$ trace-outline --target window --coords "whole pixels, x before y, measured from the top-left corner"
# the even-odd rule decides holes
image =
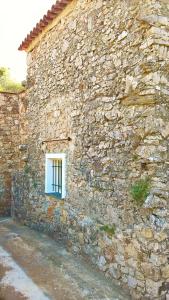
[[[65,154],[61,153],[54,154],[50,153],[51,154],[46,154],[46,158],[45,175],[45,193],[49,195],[54,196],[60,199],[65,198],[66,194],[65,182],[66,172],[66,159]]]

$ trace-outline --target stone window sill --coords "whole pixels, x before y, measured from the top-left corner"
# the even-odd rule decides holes
[[[45,193],[45,195],[51,197],[55,198],[59,200],[62,200],[63,199],[60,194],[56,193]]]

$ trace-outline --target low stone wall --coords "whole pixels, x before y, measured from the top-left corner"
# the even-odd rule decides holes
[[[107,274],[119,280],[130,288],[133,299],[165,299],[169,289],[169,234],[169,209],[168,148],[169,126],[168,118],[169,110],[168,74],[169,44],[169,9],[167,1],[142,0],[122,1],[124,0],[94,1],[81,0],[74,1],[75,9],[59,23],[56,28],[51,29],[28,55],[28,89],[26,99],[28,103],[25,120],[29,120],[27,127],[27,138],[23,136],[22,143],[27,145],[22,155],[26,157],[22,162],[22,167],[14,174],[13,191],[16,217],[29,226],[48,232],[56,238],[65,238],[68,246],[74,251],[85,254]],[[45,196],[45,153],[65,152],[67,159],[67,195],[64,202]],[[131,186],[135,186],[141,180],[149,185],[141,202],[136,202],[131,195]],[[69,137],[73,140],[55,142],[51,140]],[[42,140],[48,140],[48,144],[42,144]],[[24,123],[21,116],[20,121]]]
[[[25,142],[27,134],[26,130],[27,126],[27,120],[25,117],[26,106],[26,102],[25,93],[23,92],[19,94],[9,93],[2,93],[1,91],[0,96],[0,216],[7,216],[11,215],[12,209],[12,204],[13,198],[12,187],[13,175],[16,170],[23,169],[24,164],[27,157],[25,157],[25,152],[23,153],[24,146],[23,143]]]
[[[17,147],[19,144],[19,108],[18,95],[14,94],[4,93],[0,93],[0,216],[9,216],[11,213],[11,199],[12,173],[15,168],[16,171],[17,164],[19,159],[17,156]]]

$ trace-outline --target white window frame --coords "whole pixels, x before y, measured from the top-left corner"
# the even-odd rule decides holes
[[[51,187],[53,186],[51,185],[52,179],[52,171],[51,173],[52,168],[51,168],[53,160],[56,159],[61,159],[62,161],[62,195],[61,199],[65,198],[66,196],[66,154],[64,153],[48,153],[47,155],[46,153],[45,166],[45,193],[48,194],[54,194]]]

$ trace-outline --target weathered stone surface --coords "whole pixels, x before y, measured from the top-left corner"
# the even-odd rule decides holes
[[[12,180],[13,173],[18,167],[19,159],[18,155],[19,135],[19,97],[21,101],[21,96],[16,94],[4,93],[0,93],[0,216],[9,216],[11,213],[12,194],[11,196]]]
[[[161,271],[162,271],[162,277],[168,279],[169,279],[169,265],[165,265],[167,266],[163,267]]]
[[[106,246],[106,247],[104,251],[104,255],[106,259],[108,262],[112,262],[114,259],[115,252],[114,248],[110,246]]]
[[[127,257],[128,256],[129,257],[136,258],[137,260],[138,254],[138,250],[134,247],[135,246],[131,243],[127,245],[125,249]]]
[[[151,297],[157,297],[155,296],[159,295],[160,288],[162,285],[162,281],[155,282],[149,279],[147,279],[146,282],[146,291],[148,295],[151,295]]]
[[[98,266],[100,269],[101,270],[105,270],[106,265],[106,261],[104,257],[105,256],[101,256],[100,258],[99,256],[98,262]]]
[[[140,233],[140,235],[146,239],[152,239],[153,237],[153,232],[151,228],[143,228]]]
[[[128,279],[128,286],[131,288],[135,288],[137,284],[137,280],[134,278],[129,276]]]
[[[119,265],[116,263],[112,264],[110,264],[109,269],[109,273],[116,279],[120,279],[122,274],[121,271],[120,265]]]
[[[143,263],[141,263],[141,270],[142,270],[144,275],[146,278],[150,278],[154,280],[154,281],[158,281],[161,277],[160,269],[159,268],[155,268],[153,264],[145,262]]]

